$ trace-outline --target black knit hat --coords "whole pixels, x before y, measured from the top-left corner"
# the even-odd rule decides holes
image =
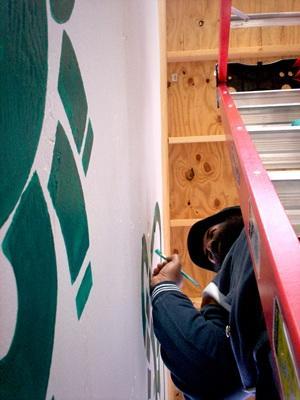
[[[187,242],[189,254],[192,261],[197,265],[201,267],[212,271],[216,271],[215,265],[211,263],[205,254],[202,246],[204,235],[207,230],[211,227],[215,225],[223,222],[230,217],[235,216],[241,216],[241,210],[239,206],[233,206],[224,209],[219,212],[201,220],[195,223],[191,228],[188,235]]]

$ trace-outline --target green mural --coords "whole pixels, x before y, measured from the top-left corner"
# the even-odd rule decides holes
[[[151,272],[153,257],[154,243],[157,238],[159,243],[158,245],[161,249],[161,219],[159,206],[156,202],[154,213],[150,246],[150,255],[149,257],[147,243],[145,234],[142,238],[141,280],[141,297],[142,319],[142,324],[145,348],[148,365],[147,368],[148,390],[148,395],[147,400],[165,400],[164,368],[160,356],[160,349],[159,344],[155,337],[152,319],[151,308],[150,283]]]
[[[56,213],[60,223],[68,259],[71,285],[75,282],[89,247],[88,225],[81,179],[74,155],[62,125],[58,122],[54,151],[49,179],[38,172],[42,165],[37,165],[37,171],[31,171],[40,140],[45,110],[48,69],[48,46],[47,9],[45,0],[2,0],[0,4],[0,89],[1,137],[0,178],[0,228],[19,202],[8,227],[1,227],[6,230],[2,246],[3,253],[11,265],[16,281],[18,305],[15,332],[8,352],[0,361],[0,398],[7,400],[41,400],[46,398],[53,349],[57,301],[57,271],[55,250],[49,213]],[[91,121],[86,124],[88,107],[82,79],[74,48],[66,32],[62,30],[62,48],[57,86],[78,152],[85,143],[82,155],[82,168],[85,174],[88,170],[94,137]],[[79,320],[82,315],[93,285],[91,263],[89,262],[74,300]],[[76,0],[49,0],[51,15],[56,22],[63,23],[70,19]],[[44,194],[47,183],[53,205],[48,209]],[[44,182],[40,183],[39,176],[43,176]],[[32,173],[32,179],[27,182]]]
[[[47,60],[48,42],[46,0],[0,0],[0,90],[1,136],[0,179],[0,197],[1,201],[0,214],[0,227],[12,211],[20,196],[29,174],[35,155],[40,136],[44,113],[47,78]]]
[[[89,245],[89,240],[88,225],[85,207],[83,192],[80,179],[70,145],[63,128],[59,122],[56,133],[56,138],[51,170],[48,187],[53,203],[55,209],[59,219],[66,246],[72,283],[75,281],[80,269]]]
[[[86,270],[80,286],[76,297],[76,302],[77,314],[79,320],[81,316],[84,308],[89,296],[93,283],[92,276],[91,265],[89,264]]]
[[[69,37],[64,30],[63,36],[59,75],[58,88],[72,131],[78,152],[80,151],[84,135],[87,116],[87,102],[83,84],[79,67],[73,46]]]
[[[82,160],[83,168],[86,175],[88,168],[91,154],[93,143],[93,131],[91,123],[91,122],[89,119],[88,127],[84,149],[82,157]]]
[[[18,300],[17,322],[12,343],[8,353],[0,362],[0,398],[6,400],[45,399],[51,362],[53,346],[57,296],[57,281],[55,251],[48,211],[37,175],[35,173],[21,198],[20,203],[5,237],[2,247],[5,255],[10,262],[14,272],[17,286]]]
[[[59,23],[63,23],[67,21],[70,17],[72,13],[75,1],[76,0],[50,0],[51,14],[54,20]]]

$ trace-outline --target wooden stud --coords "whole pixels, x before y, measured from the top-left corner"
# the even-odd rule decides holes
[[[169,144],[199,143],[216,142],[223,142],[227,139],[225,135],[202,135],[200,136],[187,136],[169,137]]]
[[[298,57],[300,50],[300,44],[288,44],[286,45],[264,45],[243,47],[229,48],[229,60],[233,61],[239,58],[242,60],[249,57],[256,57],[260,58],[271,57]],[[203,49],[201,50],[168,51],[167,55],[168,63],[183,62],[214,61],[217,62],[218,54],[218,49]]]

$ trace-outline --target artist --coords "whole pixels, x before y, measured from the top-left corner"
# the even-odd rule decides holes
[[[196,310],[191,302],[180,290],[182,277],[180,273],[181,267],[179,256],[175,254],[169,257],[169,261],[157,265],[153,272],[151,283],[154,331],[161,345],[161,354],[164,362],[170,371],[173,382],[184,394],[186,400],[222,400],[245,399],[256,392],[256,400],[279,399],[271,367],[272,359],[261,306],[252,264],[246,240],[240,207],[231,207],[196,223],[191,227],[188,237],[188,251],[193,262],[203,268],[217,272],[216,276],[203,291],[203,299],[200,311]]]

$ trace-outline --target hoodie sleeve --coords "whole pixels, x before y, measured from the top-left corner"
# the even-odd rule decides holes
[[[195,394],[199,393],[199,387],[201,387],[201,393],[213,394],[215,390],[227,391],[230,386],[240,384],[240,382],[228,339],[225,333],[225,329],[228,322],[228,312],[219,305],[209,304],[199,311],[195,308],[190,300],[180,290],[173,282],[164,282],[155,286],[152,291],[153,321],[155,334],[161,345],[161,353],[163,360],[173,376],[175,384],[186,393]],[[216,377],[220,378],[216,387]],[[220,360],[226,360],[225,364]]]

